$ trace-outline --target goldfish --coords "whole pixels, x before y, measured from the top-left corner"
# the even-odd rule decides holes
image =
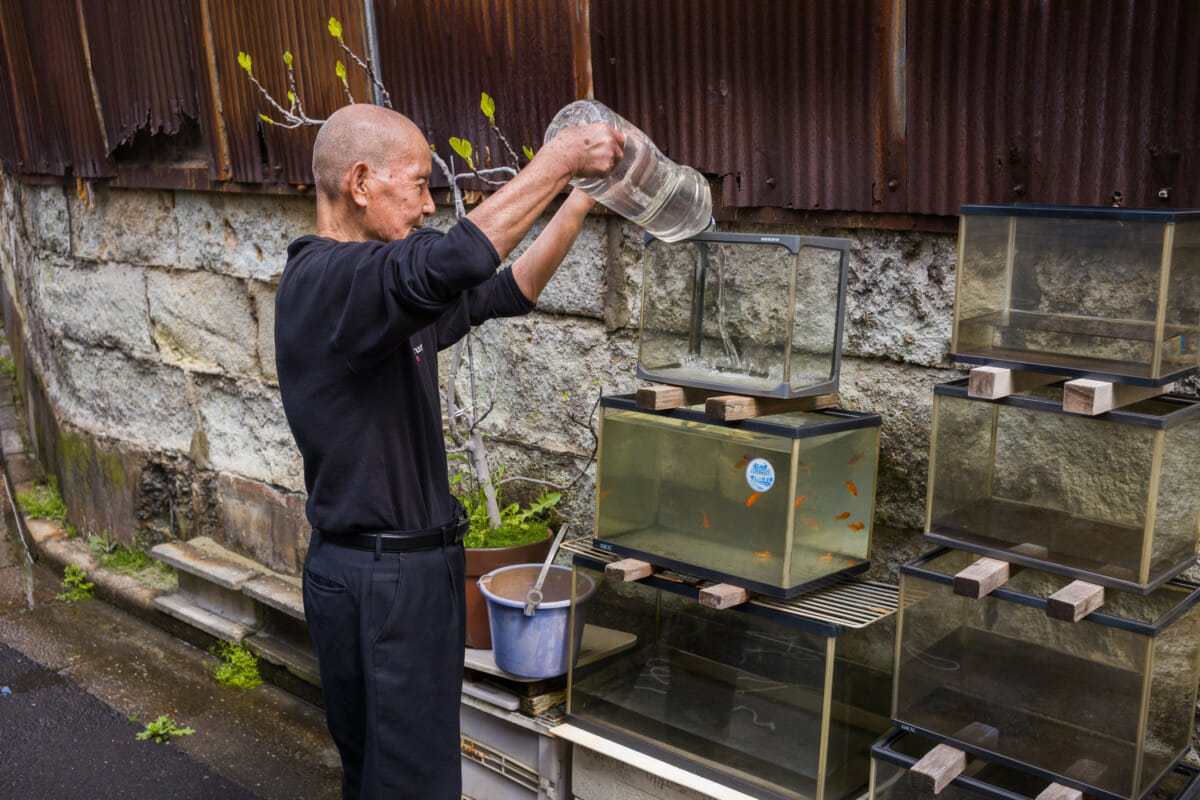
[[[816,531],[820,529],[819,523],[815,520],[809,517],[802,517],[800,521],[812,530]]]
[[[737,470],[741,470],[746,468],[752,458],[749,454],[744,455],[733,465],[733,469]]]
[[[847,567],[848,566],[854,566],[856,565],[856,561],[852,559],[848,559],[846,562]]]
[[[761,496],[762,492],[755,492],[748,498],[745,505],[749,507],[755,503],[760,496]]]
[[[701,509],[702,521],[702,528],[709,528],[710,526],[709,520],[705,511],[702,507]]]
[[[830,552],[826,552],[818,556],[819,559],[823,561],[831,561],[834,555]]]
[[[845,484],[850,493],[855,497],[859,496],[858,495],[857,488],[853,482],[847,481]]]
[[[771,551],[767,550],[763,550],[759,551],[754,551],[754,556],[761,559],[765,559],[771,557]]]
[[[794,503],[794,508],[798,508],[810,495],[808,494],[804,494],[796,499]]]
[[[848,522],[847,527],[855,531],[860,531],[866,527],[864,522],[858,521],[859,522],[849,523]]]
[[[864,457],[864,452],[858,452],[853,454],[847,463],[848,466],[852,466]]]
[[[835,520],[843,520],[849,518],[851,515],[851,513],[847,511],[835,517]]]
[[[889,609],[880,607],[872,606],[865,606],[866,610],[878,613],[892,613],[893,609]]]
[[[610,490],[603,490],[598,494],[598,499],[603,500],[613,492]]]

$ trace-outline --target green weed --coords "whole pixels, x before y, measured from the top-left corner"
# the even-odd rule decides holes
[[[160,743],[166,741],[172,736],[191,735],[197,731],[189,727],[179,728],[172,718],[161,714],[155,721],[147,724],[144,730],[136,735],[137,740],[146,740],[153,738],[155,742]]]
[[[57,522],[72,539],[77,534],[77,530],[67,522],[67,510],[60,494],[57,477],[50,475],[45,484],[37,484],[30,491],[17,493],[17,504],[26,515],[32,518],[41,518]]]
[[[0,373],[1,373],[10,380],[16,380],[16,366],[12,359],[8,357],[0,357]]]
[[[65,568],[62,586],[66,591],[57,595],[57,599],[67,602],[73,602],[93,597],[94,583],[86,581],[86,573],[80,568],[74,565],[69,565]]]
[[[223,663],[218,667],[213,668],[214,676],[220,684],[242,689],[253,689],[262,683],[258,668],[258,657],[242,645],[222,640],[210,649],[211,653],[221,659]]]

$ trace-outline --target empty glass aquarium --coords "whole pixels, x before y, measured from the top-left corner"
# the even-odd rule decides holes
[[[1014,367],[1152,386],[1167,384],[1196,370],[1200,356],[1200,211],[1021,205],[968,205],[961,209],[952,359],[967,363]]]
[[[625,650],[584,667],[574,667],[569,674],[567,713],[572,724],[759,798],[830,800],[863,793],[868,779],[870,745],[888,726],[887,712],[895,628],[896,587],[850,580],[791,601],[760,599],[730,609],[716,610],[699,605],[696,585],[685,578],[660,575],[627,584],[604,579],[604,554],[574,556],[575,569],[595,579],[599,587],[588,602],[588,623],[624,633],[630,642]]]
[[[935,744],[927,739],[901,731],[893,731],[871,748],[872,766],[870,800],[993,800],[1035,800],[1049,784],[1045,779],[976,757],[968,759],[967,768],[937,795],[912,779],[910,771]],[[1177,800],[1194,800],[1200,792],[1200,770],[1180,764],[1154,789],[1158,798]],[[1090,760],[1079,769],[1094,768]]]
[[[704,233],[676,244],[648,238],[644,260],[638,376],[663,383],[741,394],[787,398],[837,392],[849,240],[783,235]]]
[[[953,593],[953,577],[978,557],[962,551],[941,549],[902,567],[900,620],[897,641],[893,719],[899,727],[1107,800],[1138,799],[1171,769],[1190,745],[1200,664],[1200,586],[1173,580],[1146,596],[1111,591],[1102,607],[1074,623],[1048,617],[1045,599],[1071,582],[1069,578],[1025,568],[982,599],[970,599]]]
[[[778,597],[793,597],[814,581],[836,573],[858,573],[868,567],[878,455],[880,416],[835,409],[772,415],[734,423],[711,421],[698,406],[657,412],[639,410],[630,396],[603,398],[597,473],[595,533],[598,547]]]
[[[1192,397],[1165,394],[1093,418],[1062,412],[1062,387],[1047,387],[993,401],[968,398],[966,380],[935,386],[926,529],[930,541],[1060,573],[1122,590],[1145,593],[1195,563],[1200,512],[1200,401]]]

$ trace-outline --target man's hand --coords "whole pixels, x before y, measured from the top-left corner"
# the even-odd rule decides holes
[[[566,128],[551,140],[551,144],[561,141],[560,146],[566,147],[573,158],[572,176],[576,178],[592,178],[603,177],[612,171],[621,161],[626,138],[624,134],[613,129],[603,122],[598,122]]]

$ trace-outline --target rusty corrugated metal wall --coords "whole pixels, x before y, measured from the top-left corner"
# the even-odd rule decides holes
[[[907,32],[908,173],[907,209],[918,214],[956,214],[961,203],[1028,202],[1106,205],[1117,200],[1131,206],[1191,207],[1200,204],[1200,47],[1200,4],[1190,0],[1128,0],[1039,2],[1034,0],[909,0]]]
[[[575,53],[586,46],[585,32],[574,19],[577,0],[374,0],[379,29],[379,49],[383,75],[395,108],[413,119],[444,158],[450,154],[449,137],[466,138],[493,166],[508,166],[512,163],[480,110],[481,94],[487,92],[496,102],[496,122],[524,164],[521,147],[540,148],[543,132],[557,110],[586,92],[585,79],[576,76]],[[440,175],[435,175],[435,185],[445,185]]]
[[[199,120],[200,107],[186,0],[81,0],[86,38],[99,106],[102,111],[107,148],[110,153],[141,131],[171,135],[179,132],[187,119]]]
[[[670,157],[722,178],[721,202],[728,206],[768,206],[803,209],[870,209],[879,139],[877,129],[879,82],[875,66],[883,56],[875,29],[880,13],[877,0],[713,0],[707,3],[690,0],[592,0],[594,94],[644,130]]]
[[[238,50],[252,54],[255,74],[279,99],[287,94],[282,52],[294,53],[297,80],[310,117],[324,117],[346,100],[332,63],[347,59],[325,28],[331,14],[342,20],[348,45],[368,53],[367,10],[377,18],[379,69],[397,108],[412,116],[444,155],[449,136],[465,137],[499,163],[501,147],[478,109],[481,91],[495,97],[498,123],[516,145],[536,146],[556,109],[590,91],[647,131],[668,154],[712,176],[724,214],[756,208],[849,214],[872,212],[920,217],[954,215],[962,203],[1018,201],[1175,207],[1200,205],[1197,117],[1200,107],[1200,50],[1191,42],[1200,27],[1200,3],[1189,0],[464,0],[51,0],[0,0],[0,159],[10,172],[95,178],[116,175],[125,163],[109,156],[141,131],[172,134],[197,117],[214,189],[237,181],[259,190],[311,182],[309,159],[313,129],[289,131],[259,123],[258,113],[270,110],[237,65]],[[370,98],[364,75],[351,66],[350,85],[357,100]],[[136,180],[166,180],[160,170]]]

